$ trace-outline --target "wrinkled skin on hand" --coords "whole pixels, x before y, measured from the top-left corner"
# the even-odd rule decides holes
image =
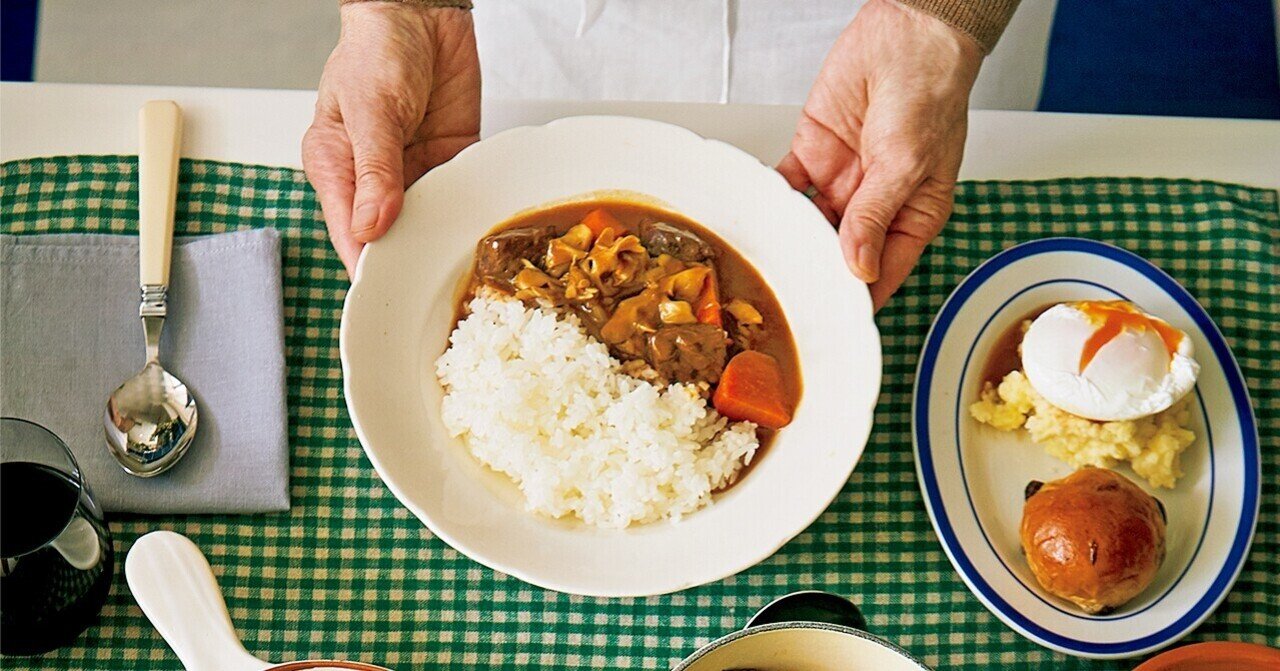
[[[401,211],[404,189],[433,167],[447,161],[478,138],[480,117],[480,73],[471,14],[465,10],[445,8],[422,9],[411,4],[372,2],[343,5],[341,38],[324,67],[313,123],[303,139],[303,165],[319,199],[332,242],[349,274],[353,273],[362,245],[383,235]]]
[[[883,306],[911,272],[926,245],[938,234],[950,214],[967,128],[968,97],[981,64],[982,53],[975,41],[935,18],[887,0],[869,0],[832,47],[804,107],[789,153],[777,168],[798,191],[816,187],[815,203],[839,229],[840,248],[852,272],[869,284],[875,308]]]

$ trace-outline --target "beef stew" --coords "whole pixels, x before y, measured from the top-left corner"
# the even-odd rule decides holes
[[[589,334],[607,345],[629,374],[659,383],[691,383],[729,419],[757,422],[762,446],[788,421],[798,403],[802,388],[797,351],[781,306],[755,267],[711,231],[680,215],[641,203],[621,200],[597,200],[559,205],[518,216],[500,225],[479,242],[471,277],[459,301],[458,318],[464,318],[467,303],[481,285],[532,303],[576,314]],[[755,352],[748,365],[736,365],[733,388],[716,389],[726,369],[744,352]]]

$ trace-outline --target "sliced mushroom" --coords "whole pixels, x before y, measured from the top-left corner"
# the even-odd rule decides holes
[[[546,300],[557,306],[563,302],[563,296],[562,289],[553,278],[526,260],[524,269],[517,273],[512,282],[515,289],[515,297],[521,300]]]
[[[743,300],[735,298],[731,300],[724,308],[730,313],[739,324],[748,325],[758,325],[763,324],[764,320],[760,312],[753,306],[749,303]]]
[[[678,301],[670,300],[659,303],[659,315],[663,324],[672,325],[697,323],[697,319],[690,304],[684,301]]]
[[[580,265],[605,295],[611,295],[621,288],[630,284],[646,268],[648,261],[648,255],[638,238],[630,234],[616,238],[612,230],[606,229],[598,238],[590,251]]]
[[[569,268],[567,273],[561,279],[564,285],[564,295],[567,300],[575,302],[582,302],[595,299],[600,292],[592,279],[578,264]]]
[[[684,270],[664,278],[659,284],[660,289],[668,295],[678,300],[686,301],[691,303],[697,300],[703,291],[711,270],[708,266],[694,265]]]

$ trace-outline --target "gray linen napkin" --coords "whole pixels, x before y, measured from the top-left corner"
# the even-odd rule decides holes
[[[128,475],[116,463],[105,446],[103,415],[108,393],[143,366],[145,354],[139,314],[137,237],[98,235],[0,235],[0,415],[21,417],[44,425],[68,443],[100,504],[109,511],[148,513],[234,513],[288,510],[289,503],[280,239],[274,228],[174,240],[168,314],[160,346],[161,363],[192,389],[200,411],[197,435],[186,456],[168,472],[147,480]]]

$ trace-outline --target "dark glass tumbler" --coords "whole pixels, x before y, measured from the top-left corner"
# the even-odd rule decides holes
[[[0,418],[0,653],[7,655],[35,655],[70,643],[97,618],[111,588],[114,560],[111,538],[101,510],[91,495],[76,461],[64,442],[44,427],[16,418]]]

